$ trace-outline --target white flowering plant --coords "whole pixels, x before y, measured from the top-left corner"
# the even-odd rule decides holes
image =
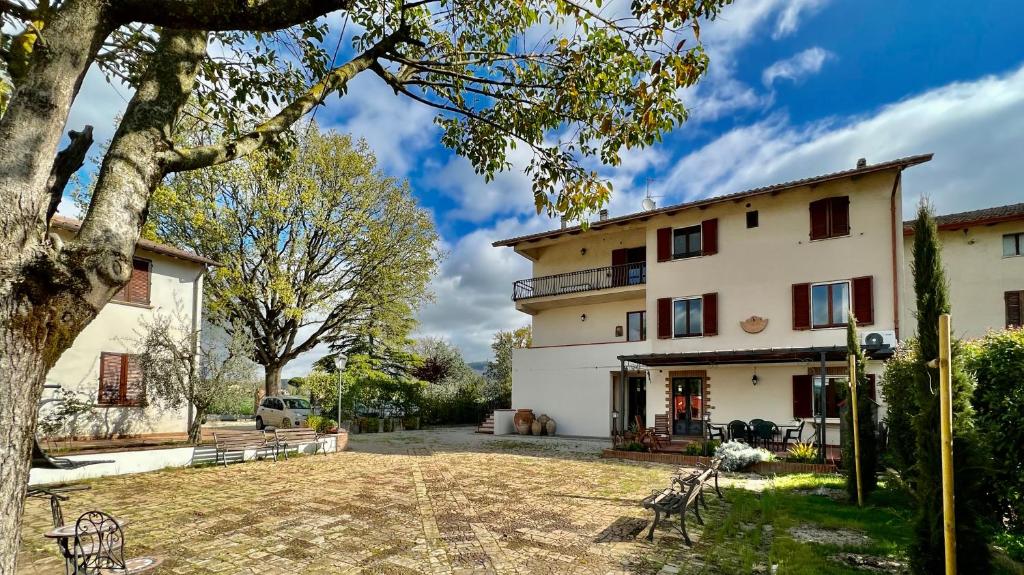
[[[735,440],[731,440],[718,446],[715,452],[715,456],[722,459],[721,468],[727,471],[739,471],[759,462],[766,462],[775,460],[775,456],[766,449],[751,446],[743,442]]]

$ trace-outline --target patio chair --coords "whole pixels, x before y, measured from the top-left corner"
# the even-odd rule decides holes
[[[771,448],[779,432],[778,426],[771,421],[759,420],[757,424],[753,426],[752,430],[754,439],[759,443],[766,448]]]
[[[740,440],[746,442],[750,441],[748,424],[741,420],[733,420],[728,424],[728,428],[730,439],[735,440]]]
[[[710,440],[717,438],[724,442],[726,441],[726,430],[724,426],[716,426],[709,422],[705,421],[705,430],[707,439]]]
[[[785,434],[783,440],[783,448],[787,447],[791,439],[794,440],[794,443],[798,443],[802,441],[802,435],[805,424],[805,420],[800,420],[799,426],[790,427],[785,430]]]
[[[72,544],[72,566],[74,575],[135,575],[155,569],[162,561],[157,558],[145,557],[124,560],[124,534],[120,524],[112,516],[100,511],[89,511],[80,516],[75,525],[74,538]]]
[[[670,444],[671,442],[671,432],[668,414],[655,414],[655,426],[653,430],[653,437],[656,448],[661,448]]]

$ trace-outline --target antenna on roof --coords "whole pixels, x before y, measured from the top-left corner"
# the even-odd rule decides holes
[[[656,203],[653,198],[663,196],[651,196],[649,187],[651,180],[650,176],[646,180],[646,195],[642,202],[642,207],[644,211],[650,211],[656,208]]]

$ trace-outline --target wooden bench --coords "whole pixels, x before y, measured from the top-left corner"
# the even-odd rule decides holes
[[[287,461],[288,455],[288,449],[293,448],[297,450],[299,445],[304,444],[314,444],[314,456],[318,451],[322,451],[325,456],[327,455],[326,446],[324,441],[326,437],[319,434],[312,428],[301,428],[274,429],[274,436],[275,460],[279,452],[283,453]]]
[[[216,462],[222,462],[227,466],[227,454],[230,450],[243,452],[249,449],[255,450],[257,456],[275,450],[275,445],[268,444],[265,432],[257,430],[219,430],[213,432],[216,454]]]
[[[678,529],[682,534],[687,545],[691,547],[692,543],[687,531],[685,521],[687,510],[691,509],[699,524],[705,524],[699,512],[701,504],[707,510],[707,504],[704,498],[703,491],[708,484],[713,481],[718,497],[723,498],[718,486],[717,477],[720,460],[715,459],[708,467],[692,471],[688,473],[680,473],[673,477],[669,486],[663,490],[654,492],[642,501],[642,507],[655,511],[655,517],[647,536],[648,541],[652,541],[654,531],[660,521],[664,518],[669,518],[674,514],[678,515],[680,520]]]

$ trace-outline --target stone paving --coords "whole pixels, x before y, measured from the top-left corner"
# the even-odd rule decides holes
[[[700,528],[694,524],[697,546],[689,550],[669,527],[659,528],[652,545],[643,538],[651,516],[639,507],[638,500],[665,484],[673,469],[665,465],[629,463],[597,459],[603,441],[475,435],[466,429],[353,435],[348,452],[207,468],[174,470],[91,481],[92,490],[73,494],[64,507],[68,522],[86,510],[100,509],[126,520],[127,555],[158,555],[166,558],[160,574],[303,574],[372,573],[402,574],[527,573],[671,573],[698,560]],[[54,544],[40,536],[51,527],[47,501],[31,498],[27,504],[18,574],[48,574],[63,572]],[[711,520],[724,513],[726,503],[712,503]]]

